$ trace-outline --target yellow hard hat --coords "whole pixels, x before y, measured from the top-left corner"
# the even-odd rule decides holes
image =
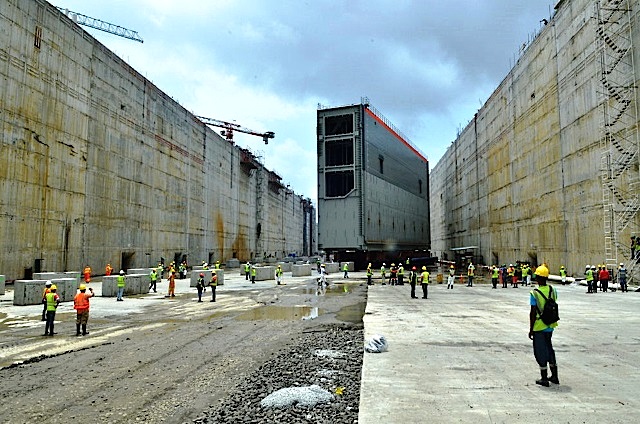
[[[57,290],[57,286],[54,284],[53,284],[50,289],[53,290]]]
[[[426,266],[424,266],[423,265],[422,270],[425,270],[426,272]]]
[[[542,264],[536,269],[535,274],[537,276],[548,278],[549,274],[549,271],[545,264]]]
[[[81,284],[79,287],[79,290],[86,290],[86,286],[85,284]]]

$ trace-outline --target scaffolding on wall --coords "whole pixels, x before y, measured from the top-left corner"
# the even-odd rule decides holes
[[[633,11],[629,0],[595,0],[596,32],[596,43],[599,62],[599,80],[598,93],[603,115],[601,130],[601,173],[603,196],[604,228],[604,241],[605,257],[607,268],[614,269],[627,257],[631,276],[635,268],[639,269],[631,251],[630,236],[638,233],[638,213],[640,209],[638,118],[635,69],[633,57],[632,29]],[[623,239],[626,234],[629,238]]]

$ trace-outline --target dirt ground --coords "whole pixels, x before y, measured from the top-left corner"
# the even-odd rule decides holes
[[[207,291],[202,304],[196,301],[195,291],[188,287],[188,281],[178,281],[177,297],[169,300],[160,294],[136,296],[116,303],[115,299],[96,297],[92,302],[88,336],[75,337],[75,315],[69,304],[58,310],[55,337],[42,337],[44,325],[40,320],[40,306],[26,307],[8,306],[7,294],[0,299],[0,390],[0,423],[64,423],[71,422],[128,423],[132,422],[163,423],[191,422],[226,396],[277,353],[287,349],[302,334],[321,331],[329,327],[361,328],[367,293],[365,279],[336,279],[328,289],[319,291],[314,278],[290,279],[285,286],[275,286],[274,281],[247,285],[242,277],[225,276],[225,286],[218,288],[217,303],[210,303]],[[16,317],[16,307],[29,311]],[[158,289],[165,289],[166,281]]]

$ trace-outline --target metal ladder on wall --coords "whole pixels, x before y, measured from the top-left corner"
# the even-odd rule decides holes
[[[638,227],[638,213],[640,209],[638,163],[638,114],[636,101],[635,72],[633,57],[632,28],[632,10],[629,0],[595,0],[596,29],[595,40],[599,57],[599,101],[602,107],[601,138],[601,173],[603,196],[604,234],[604,251],[607,268],[616,269],[620,259],[630,256],[629,246],[622,242],[623,233],[630,237]],[[629,263],[629,276],[633,278],[635,268],[637,274],[640,266],[630,257]]]
[[[260,227],[260,232],[256,231],[256,252],[255,256],[259,262],[262,260],[264,253],[264,243],[263,241],[265,233],[263,226],[264,216],[264,189],[265,171],[263,167],[256,170],[256,228]]]

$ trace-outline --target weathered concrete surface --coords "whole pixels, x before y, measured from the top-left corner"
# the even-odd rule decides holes
[[[302,264],[298,265],[293,265],[292,268],[292,275],[293,277],[302,276],[310,276],[311,274],[311,265],[309,264]]]
[[[5,284],[6,278],[4,275],[0,275],[0,295],[6,294],[5,293]]]
[[[481,257],[485,264],[507,263],[524,260],[540,263],[546,261],[553,270],[565,265],[570,275],[579,275],[586,265],[605,262],[603,191],[601,163],[603,127],[601,54],[596,48],[595,0],[573,0],[559,2],[559,9],[549,24],[542,27],[539,34],[520,54],[515,65],[449,148],[430,173],[430,199],[432,222],[432,250],[439,257],[453,258],[452,247],[477,246],[473,253]],[[634,213],[631,225],[620,230],[617,241],[628,246],[630,236],[640,230],[640,214]],[[630,21],[637,26],[640,6],[639,2],[622,2],[619,8],[631,7]],[[637,57],[640,35],[636,27],[633,33],[633,56]],[[632,164],[637,181],[639,165],[635,147]],[[630,81],[638,81],[638,66],[634,74],[628,69]],[[636,122],[621,132],[637,133]],[[636,184],[628,184],[623,190],[634,192]],[[616,262],[629,261],[620,256]],[[634,107],[630,106],[629,113],[635,113]],[[620,250],[626,256],[628,248]]]
[[[366,341],[375,334],[383,334],[389,342],[389,351],[381,354],[365,353],[362,377],[359,424],[396,423],[449,423],[458,422],[489,423],[535,422],[574,423],[627,423],[640,421],[640,401],[637,396],[640,354],[640,317],[637,313],[638,292],[586,294],[583,286],[558,286],[561,322],[553,337],[559,369],[560,385],[547,388],[534,384],[539,372],[528,336],[528,288],[492,290],[487,283],[470,288],[458,285],[447,291],[446,285],[430,284],[428,300],[410,299],[410,286],[370,286],[364,320]]]
[[[257,266],[255,267],[256,271],[255,281],[274,280],[275,280],[275,266]]]
[[[148,293],[150,280],[149,275],[145,274],[136,274],[128,275],[125,275],[125,288],[124,295],[128,296]],[[113,275],[111,276],[106,276],[102,277],[102,286],[101,295],[104,297],[113,297],[117,296],[117,275]]]
[[[7,0],[0,2],[0,28],[11,29],[0,47],[0,91],[2,95],[0,118],[0,198],[0,270],[9,280],[26,278],[30,271],[41,269],[79,269],[87,263],[100,270],[108,262],[118,269],[144,267],[160,259],[203,258],[252,260],[263,255],[312,254],[314,209],[310,200],[286,191],[277,174],[265,168],[252,153],[228,142],[45,0]],[[34,44],[34,33],[42,35]]]

